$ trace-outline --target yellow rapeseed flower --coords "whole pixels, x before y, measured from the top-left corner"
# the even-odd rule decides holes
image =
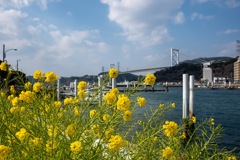
[[[161,108],[165,107],[164,106],[164,104],[162,103],[158,106]]]
[[[108,114],[104,114],[103,116],[103,120],[106,122],[108,122],[110,118],[110,115]]]
[[[80,112],[78,108],[78,107],[75,106],[74,109],[74,115],[77,116],[81,113]]]
[[[48,140],[46,143],[46,152],[50,153],[52,150],[56,149],[58,144],[57,143],[56,141]]]
[[[41,138],[35,138],[30,141],[34,144],[34,145],[38,147],[42,147],[43,145],[43,139]]]
[[[169,121],[171,122],[167,121],[166,121],[164,126],[163,124],[163,127],[165,134],[169,137],[173,136],[176,132],[177,134],[178,128],[178,124],[173,121]]]
[[[124,121],[129,121],[130,120],[132,116],[132,112],[128,110],[124,112],[124,116],[123,117]]]
[[[17,106],[19,102],[19,98],[18,97],[14,97],[11,102],[12,104],[12,106],[16,107]]]
[[[118,150],[122,147],[123,143],[122,137],[119,135],[114,135],[116,136],[111,136],[110,140],[108,141],[110,142],[108,146],[110,148],[108,149],[114,150]]]
[[[90,118],[93,118],[97,112],[95,109],[93,110],[91,110],[90,113]]]
[[[74,99],[70,97],[71,98],[65,98],[64,101],[64,105],[73,105],[74,103]]]
[[[71,142],[70,149],[72,152],[80,152],[82,150],[82,146],[80,141],[76,141],[72,143]]]
[[[121,95],[120,94],[117,102],[117,109],[121,111],[125,111],[129,110],[130,106],[130,99],[124,94]]]
[[[18,139],[20,140],[24,140],[25,138],[29,136],[29,134],[26,130],[25,128],[21,128],[20,131],[15,134]]]
[[[172,103],[171,105],[174,109],[176,107],[175,103]]]
[[[2,62],[0,65],[0,70],[5,71],[7,70],[7,63],[6,62]]]
[[[119,92],[118,88],[112,88],[109,92],[113,94],[117,97],[119,93]]]
[[[46,78],[45,82],[52,82],[52,83],[56,81],[59,77],[53,72],[48,72],[45,74]]]
[[[113,102],[115,102],[117,98],[115,94],[111,92],[110,92],[106,93],[106,95],[104,97],[105,101],[106,100],[108,105],[111,105],[115,103]]]
[[[82,90],[87,89],[87,83],[84,81],[80,81],[78,84],[77,88],[79,89],[77,90]]]
[[[37,83],[34,83],[33,87],[33,91],[37,93],[38,92],[39,92],[42,87],[42,84],[39,82],[35,82]]]
[[[170,147],[166,147],[166,148],[162,150],[162,157],[166,159],[172,158],[170,157],[173,155],[173,151]]]
[[[10,89],[10,93],[13,94],[16,92],[13,84],[12,86],[11,84]]]
[[[95,134],[99,133],[99,129],[100,131],[99,126],[100,125],[93,125],[92,127],[92,131],[93,130]]]
[[[211,125],[214,125],[214,118],[210,118],[210,121]]]
[[[158,139],[159,138],[155,136],[154,138],[153,136],[153,140],[155,143]]]
[[[24,84],[24,88],[27,90],[30,90],[32,86],[32,83],[30,82],[28,82]]]
[[[114,69],[116,68],[111,68],[109,71],[109,77],[112,78],[116,78],[118,75],[118,70]]]
[[[20,108],[18,107],[11,107],[10,109],[10,113],[14,114],[18,112],[19,112]]]
[[[9,147],[8,147],[4,145],[0,145],[0,159],[3,160],[8,156],[9,152]]]
[[[4,92],[0,92],[0,96],[4,98],[6,95],[6,93]]]
[[[229,159],[227,160],[237,160],[236,156],[231,156],[227,158]]]
[[[26,101],[24,102],[31,103],[32,102],[35,96],[35,93],[30,91],[25,91],[27,92],[23,91],[22,91],[19,96],[19,100]]]
[[[191,118],[192,123],[196,123],[196,118],[197,117],[193,116]]]
[[[105,136],[108,140],[110,138],[112,133],[114,130],[114,128],[111,128],[106,131],[105,132]]]
[[[79,97],[84,99],[85,97],[86,99],[86,92],[85,91],[81,89],[82,90],[79,90],[77,94],[78,96]]]
[[[137,100],[140,107],[142,107],[146,105],[146,99],[143,97],[138,97]]]
[[[154,86],[156,79],[155,75],[153,74],[148,73],[145,78],[144,82],[149,85]]]
[[[75,135],[76,131],[74,125],[72,124],[70,124],[65,131],[65,133],[67,136],[71,136]]]
[[[55,137],[57,134],[59,129],[56,125],[55,127],[51,126],[48,128],[48,135],[51,137]]]
[[[55,109],[56,108],[60,108],[62,106],[62,102],[60,101],[55,101],[54,104]]]
[[[41,80],[43,76],[43,74],[41,70],[36,70],[34,73],[33,78],[39,80]]]

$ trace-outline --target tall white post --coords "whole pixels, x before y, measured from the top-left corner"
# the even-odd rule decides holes
[[[59,102],[60,98],[60,77],[57,81],[57,99]]]
[[[74,96],[77,97],[77,80],[75,78],[74,85]]]
[[[112,88],[116,88],[116,78],[112,78]]]
[[[183,98],[182,96],[183,100],[183,104],[182,108],[183,106],[183,111],[182,113],[183,119],[186,119],[187,117],[188,100],[188,74],[183,74],[183,78],[182,76],[183,80],[182,84],[183,92]]]
[[[102,89],[103,85],[102,87],[103,76],[101,75],[99,76],[98,77],[98,81],[99,95],[99,105],[101,108],[102,104],[102,95],[103,97]]]
[[[189,86],[190,86],[189,91],[189,115],[190,117],[194,115],[194,75],[190,75]]]

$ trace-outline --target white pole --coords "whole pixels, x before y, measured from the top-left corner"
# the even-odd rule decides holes
[[[59,102],[60,98],[60,77],[57,81],[57,99]]]
[[[190,117],[194,115],[194,75],[190,75],[190,79],[189,84],[190,88],[189,89],[189,115]]]
[[[116,88],[116,78],[112,78],[112,88]]]
[[[99,104],[100,108],[102,104],[102,95],[103,97],[102,90],[102,83],[103,77],[101,74],[99,77],[98,75],[98,80],[99,94]]]
[[[182,84],[183,92],[183,98],[182,96],[183,100],[183,104],[182,108],[183,106],[183,110],[182,114],[184,120],[185,119],[187,118],[187,113],[188,103],[187,105],[188,101],[188,74],[183,74],[183,80]]]
[[[75,78],[74,85],[74,96],[77,97],[77,80]]]

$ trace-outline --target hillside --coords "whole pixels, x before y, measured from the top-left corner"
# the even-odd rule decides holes
[[[182,81],[182,74],[187,73],[193,75],[194,75],[196,80],[200,81],[202,77],[202,62],[207,62],[211,61],[212,63],[210,67],[212,68],[213,72],[213,76],[222,77],[228,77],[232,78],[233,76],[233,64],[236,60],[237,62],[237,58],[223,57],[211,57],[209,58],[199,58],[192,60],[188,60],[183,62],[176,66],[169,68],[165,70],[155,72],[155,74],[157,78],[157,82],[167,82],[165,81],[172,82],[177,82]]]
[[[211,67],[213,70],[213,76],[224,77],[233,77],[233,63],[238,60],[236,59],[238,58],[222,57],[212,57],[208,58],[199,58],[191,60],[187,60],[180,63],[179,65],[171,67],[165,70],[155,72],[157,82],[178,82],[182,81],[182,74],[187,73],[195,76],[195,79],[200,81],[202,77],[202,62],[207,62],[211,61],[212,62]],[[107,72],[103,72],[96,75],[85,75],[80,77],[76,76],[66,77],[61,77],[61,84],[69,85],[71,83],[69,82],[74,82],[75,78],[77,81],[84,81],[92,83],[98,81],[98,76],[100,75],[104,75],[108,74]],[[117,82],[131,81],[135,81],[139,79],[142,79],[142,76],[138,76],[130,73],[122,74],[120,72],[117,78]],[[28,76],[28,78],[30,82],[34,82],[32,76]]]

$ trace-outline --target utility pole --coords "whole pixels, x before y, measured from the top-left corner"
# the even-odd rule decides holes
[[[5,44],[3,44],[3,62],[4,62],[6,57],[6,53],[11,50],[17,51],[17,49],[11,49],[5,50]]]
[[[17,62],[17,72],[18,70],[18,66],[19,66],[18,62],[22,60],[18,59]]]

